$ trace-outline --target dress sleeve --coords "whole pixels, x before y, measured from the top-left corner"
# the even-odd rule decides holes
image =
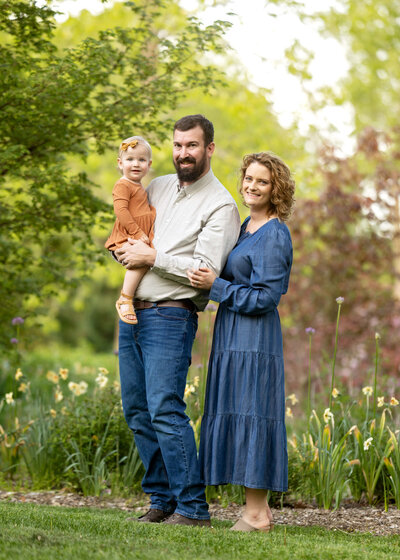
[[[117,183],[114,187],[112,195],[113,195],[114,212],[123,228],[128,232],[128,234],[137,238],[143,235],[145,235],[129,211],[128,206],[130,198],[130,190],[128,186],[123,183]]]
[[[273,311],[278,305],[282,294],[286,292],[286,285],[292,262],[292,247],[290,239],[284,232],[274,229],[259,238],[253,247],[250,257],[252,268],[249,285],[241,284],[235,284],[218,277],[214,282],[210,292],[210,299],[224,304],[232,311],[247,315],[258,315]]]

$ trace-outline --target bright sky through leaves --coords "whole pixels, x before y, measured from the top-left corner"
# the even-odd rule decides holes
[[[231,21],[233,25],[226,35],[227,41],[237,54],[239,59],[248,72],[249,86],[254,85],[271,90],[271,100],[280,122],[284,126],[289,126],[296,120],[302,133],[306,134],[309,126],[313,125],[339,144],[344,151],[350,150],[354,143],[346,140],[352,132],[352,109],[349,104],[339,107],[335,106],[325,107],[317,113],[310,111],[300,79],[288,73],[285,52],[297,39],[301,46],[314,52],[314,58],[309,68],[312,78],[306,86],[311,92],[322,86],[333,86],[347,73],[348,65],[343,47],[337,40],[322,37],[315,26],[301,22],[295,14],[275,5],[264,0],[230,0],[227,5],[207,8],[199,17],[206,25],[218,19]],[[82,8],[97,14],[113,2],[103,3],[99,0],[87,0],[80,2],[73,0],[66,0],[59,3],[61,12],[77,15]],[[311,14],[339,4],[333,0],[303,0],[305,13]],[[197,0],[181,0],[181,5],[188,10],[195,10],[198,4]],[[237,16],[227,16],[227,12],[233,12]],[[339,132],[332,131],[332,124]]]

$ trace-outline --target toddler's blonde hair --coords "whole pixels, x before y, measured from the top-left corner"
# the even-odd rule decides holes
[[[119,148],[118,157],[121,159],[123,153],[125,152],[127,148],[123,149],[122,145],[131,143],[132,142],[136,141],[137,143],[142,145],[146,147],[148,152],[149,158],[150,161],[152,158],[152,150],[150,145],[143,137],[139,136],[131,136],[131,137],[124,139],[121,143]]]

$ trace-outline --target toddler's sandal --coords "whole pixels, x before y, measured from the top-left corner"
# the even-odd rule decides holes
[[[120,298],[116,302],[116,308],[119,316],[122,321],[128,324],[137,324],[138,322],[134,306],[133,305],[133,300],[132,296],[129,296],[121,292]],[[128,318],[128,316],[133,316],[133,319]]]

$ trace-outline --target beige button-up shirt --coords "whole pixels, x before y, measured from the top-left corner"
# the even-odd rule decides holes
[[[211,168],[208,173],[192,184],[183,188],[178,192],[179,181],[176,174],[158,177],[151,182],[147,190],[150,204],[156,208],[155,232],[153,243],[157,253],[154,265],[143,278],[136,292],[137,299],[152,301],[173,300],[189,298],[195,303],[199,310],[203,310],[208,300],[208,292],[194,289],[190,284],[186,271],[191,268],[206,266],[219,275],[226,261],[228,255],[236,243],[240,229],[240,219],[236,203],[230,194],[214,175]]]

